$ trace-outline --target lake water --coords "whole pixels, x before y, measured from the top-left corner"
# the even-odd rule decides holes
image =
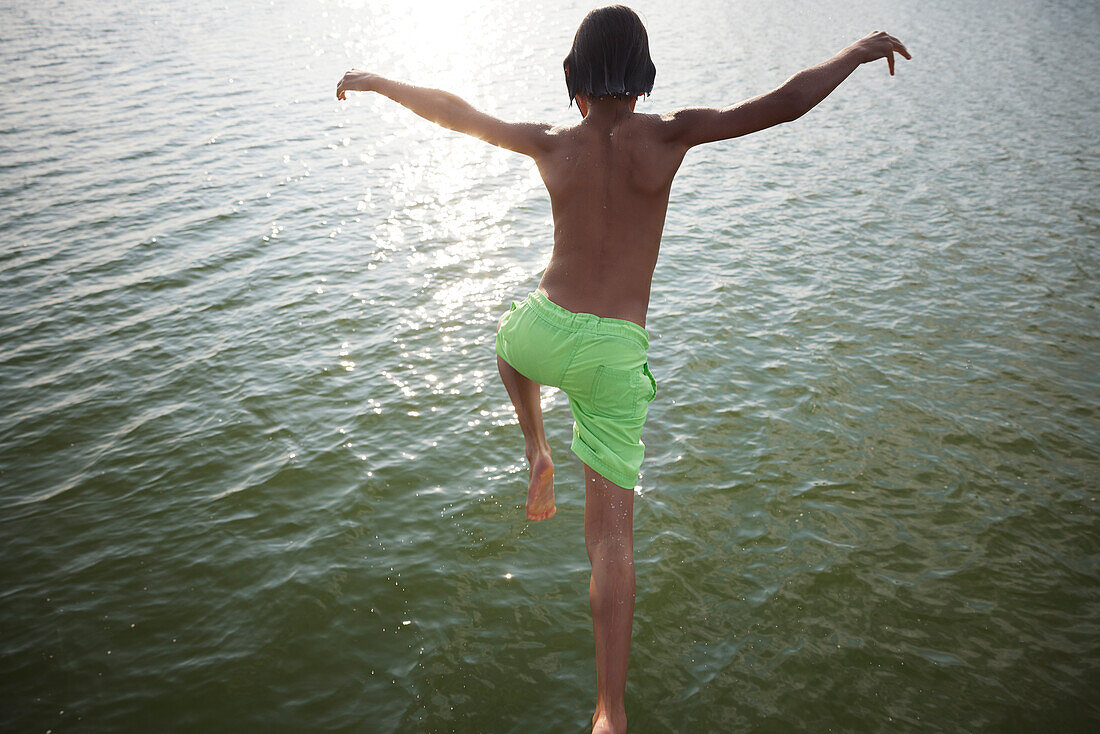
[[[435,127],[377,95],[334,100],[335,82],[352,66],[453,91],[508,119],[572,120],[560,65],[588,4],[180,1],[133,4],[46,0],[0,6],[0,522],[3,731],[583,732],[592,713],[595,676],[582,528],[583,468],[568,449],[572,421],[564,394],[545,390],[547,433],[557,460],[558,516],[545,523],[526,522],[523,438],[496,370],[492,344],[498,316],[536,285],[551,249],[550,204],[530,160]],[[1086,732],[1100,727],[1100,554],[1099,81],[1093,69],[1100,17],[1095,1],[730,3],[723,0],[635,3],[648,25],[658,79],[639,112],[731,103],[765,91],[877,28],[897,34],[915,55],[890,78],[884,61],[862,67],[819,107],[792,125],[691,151],[674,186],[647,327],[658,390],[643,437],[648,450],[635,501],[637,600],[627,704],[631,732]]]

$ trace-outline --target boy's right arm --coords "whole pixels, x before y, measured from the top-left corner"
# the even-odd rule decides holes
[[[887,58],[890,74],[894,74],[894,51],[908,59],[912,56],[897,39],[883,32],[875,32],[851,45],[827,61],[798,73],[773,91],[724,109],[694,108],[679,110],[663,116],[667,142],[674,142],[688,148],[701,144],[738,137],[797,119],[818,104],[860,65],[883,57]]]
[[[388,79],[375,74],[353,69],[345,74],[337,86],[337,99],[346,99],[346,91],[373,91],[390,98],[422,117],[443,127],[476,137],[494,145],[528,155],[535,158],[548,151],[552,144],[551,126],[543,123],[519,122],[507,122],[479,110],[454,94],[442,90],[412,85]]]

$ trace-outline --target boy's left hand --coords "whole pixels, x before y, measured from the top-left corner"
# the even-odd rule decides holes
[[[338,100],[346,100],[345,91],[372,91],[371,83],[376,78],[374,74],[356,69],[352,69],[346,73],[337,86],[336,96]]]
[[[911,55],[905,47],[899,40],[883,31],[875,31],[850,46],[857,53],[860,63],[867,63],[885,57],[888,62],[889,75],[895,75],[895,51],[907,59],[912,59]]]

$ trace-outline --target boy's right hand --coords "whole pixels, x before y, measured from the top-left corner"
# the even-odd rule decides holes
[[[352,69],[345,74],[338,84],[336,96],[338,100],[346,100],[345,91],[372,91],[371,83],[377,77],[373,73]]]
[[[883,31],[878,31],[868,35],[849,47],[855,52],[861,64],[876,60],[883,57],[887,58],[890,75],[894,75],[894,54],[895,50],[907,59],[912,59],[911,55],[900,41]]]

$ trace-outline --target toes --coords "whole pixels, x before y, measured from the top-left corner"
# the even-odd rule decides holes
[[[526,511],[526,517],[530,520],[539,521],[553,517],[556,513],[556,506],[553,506],[548,511],[538,512]]]
[[[549,519],[554,516],[554,514],[558,512],[558,506],[555,505],[545,512],[535,513],[528,511],[527,515],[527,519],[533,519],[533,521],[540,521],[540,519]]]

